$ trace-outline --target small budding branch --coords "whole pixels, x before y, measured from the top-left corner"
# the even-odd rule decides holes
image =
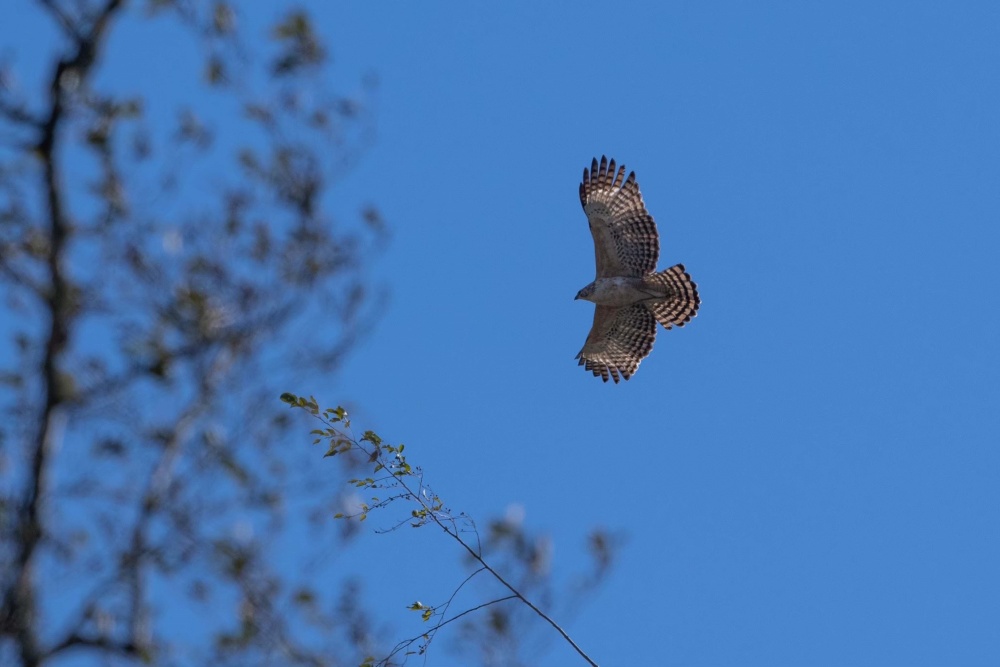
[[[357,488],[373,491],[370,502],[362,503],[358,512],[334,514],[335,518],[366,520],[370,512],[384,508],[397,501],[413,504],[408,517],[387,530],[394,530],[405,524],[418,528],[431,524],[436,525],[460,545],[481,566],[460,583],[445,603],[435,606],[429,606],[417,601],[408,606],[409,610],[420,612],[422,620],[426,622],[437,619],[430,629],[415,637],[399,642],[386,657],[378,661],[371,657],[366,658],[361,667],[388,666],[392,658],[401,653],[405,656],[424,655],[439,629],[479,609],[510,600],[517,600],[528,607],[559,633],[566,642],[592,667],[599,667],[557,623],[522,594],[484,560],[474,521],[464,513],[456,514],[444,506],[442,499],[426,485],[420,468],[411,466],[405,458],[403,444],[395,445],[387,443],[373,431],[367,430],[358,439],[353,435],[347,413],[343,407],[321,409],[314,397],[307,398],[284,392],[279,399],[293,408],[305,410],[326,427],[311,430],[315,445],[325,441],[329,444],[323,458],[355,451],[363,454],[372,466],[372,476],[347,481]],[[511,593],[449,616],[449,607],[461,588],[476,576],[486,572]],[[476,536],[475,547],[463,537],[463,533]]]

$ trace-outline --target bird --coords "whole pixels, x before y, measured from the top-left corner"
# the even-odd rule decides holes
[[[626,168],[603,156],[599,162],[594,158],[589,169],[585,168],[579,190],[581,204],[587,217],[594,242],[596,262],[596,279],[577,293],[576,299],[591,301],[596,305],[592,328],[577,358],[581,366],[606,382],[611,379],[617,384],[621,378],[629,380],[652,349],[659,323],[666,329],[683,326],[697,314],[700,302],[697,286],[681,263],[656,273],[659,253],[659,235],[653,218],[646,209],[634,172],[625,177]]]

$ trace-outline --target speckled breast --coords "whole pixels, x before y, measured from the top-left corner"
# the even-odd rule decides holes
[[[642,278],[629,277],[612,277],[610,278],[602,278],[595,281],[595,290],[591,300],[596,304],[612,306],[626,306],[649,298],[650,296],[643,288]]]

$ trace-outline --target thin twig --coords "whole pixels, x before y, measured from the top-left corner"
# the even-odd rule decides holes
[[[429,631],[398,643],[391,653],[378,664],[387,664],[390,659],[400,651],[410,646],[414,643],[422,638],[430,636],[442,627],[469,614],[491,605],[514,599],[519,599],[519,596],[513,594],[507,596],[495,599],[481,604],[463,611],[455,616],[441,622]]]
[[[454,599],[464,586],[476,576],[485,569],[481,567],[469,575],[454,590],[449,598],[441,607],[441,620],[445,617],[450,606]],[[434,632],[447,623],[439,621],[432,629],[432,632]]]
[[[518,599],[554,628],[591,667],[598,667],[597,663],[585,653],[563,628],[534,604],[500,574],[488,564],[482,556],[460,537],[457,527],[452,530],[438,517],[440,512],[426,502],[422,494],[412,489],[406,482],[404,474],[396,474],[394,479],[421,505],[427,516],[459,544],[489,573]],[[392,462],[385,459],[380,446],[376,444],[373,451],[368,451],[352,434],[341,432],[353,445],[373,459],[377,459],[379,464],[387,470],[391,469]],[[317,410],[312,415],[332,429],[337,430],[329,420]],[[455,526],[454,517],[449,517],[449,521]],[[344,426],[349,429],[349,424]],[[421,489],[423,484],[421,479]]]
[[[554,628],[573,648],[581,656],[593,667],[598,667],[597,663],[586,654],[582,649],[569,635],[566,631],[528,599],[491,566],[455,532],[453,532],[438,518],[437,513],[418,495],[417,500],[427,511],[431,519],[466,550],[477,562],[516,597]],[[403,478],[398,477],[400,484],[407,490],[412,492]]]
[[[47,656],[51,656],[69,649],[82,647],[102,649],[102,651],[118,653],[127,656],[135,656],[140,654],[141,650],[139,646],[132,642],[117,642],[104,635],[85,635],[73,633],[64,639],[48,651]]]

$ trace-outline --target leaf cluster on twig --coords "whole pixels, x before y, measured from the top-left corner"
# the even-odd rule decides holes
[[[399,642],[386,657],[376,662],[373,657],[366,660],[361,667],[388,667],[395,655],[424,655],[439,630],[462,617],[480,609],[515,599],[529,608],[553,628],[592,667],[598,664],[584,652],[568,633],[485,560],[474,522],[464,513],[454,514],[425,482],[423,471],[407,462],[403,444],[391,445],[369,429],[357,438],[353,435],[347,412],[343,407],[322,408],[314,397],[307,398],[286,392],[279,398],[291,407],[304,410],[324,424],[325,428],[313,429],[314,445],[326,441],[328,445],[325,458],[354,451],[364,455],[372,466],[372,476],[348,481],[356,487],[374,492],[369,502],[364,502],[356,513],[337,513],[334,518],[366,520],[371,511],[382,509],[398,501],[413,505],[409,516],[395,525],[393,530],[407,523],[415,528],[434,524],[461,546],[480,566],[460,584],[444,604],[431,607],[418,601],[408,606],[410,610],[420,612],[423,621],[438,620],[429,630],[416,637]],[[449,616],[449,607],[460,589],[476,576],[485,572],[511,593]],[[476,538],[475,544],[462,535],[472,533]]]

